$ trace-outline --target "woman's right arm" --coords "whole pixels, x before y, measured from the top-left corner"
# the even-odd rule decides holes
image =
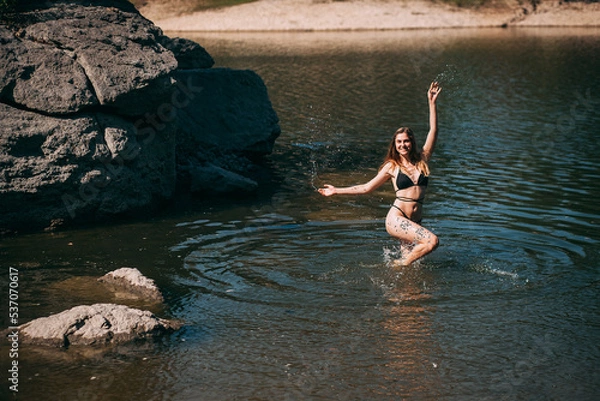
[[[430,119],[429,117],[430,128],[424,144],[422,150],[422,155],[427,162],[431,157],[437,141],[438,132],[437,115],[437,109],[436,104],[437,98],[442,89],[437,82],[433,82],[430,86],[427,94],[429,107],[429,111]]]
[[[366,183],[349,187],[338,188],[325,183],[324,188],[319,188],[318,192],[324,196],[341,195],[353,195],[366,194],[371,192],[383,185],[391,176],[392,170],[392,165],[388,162],[380,169],[378,173],[373,179]]]

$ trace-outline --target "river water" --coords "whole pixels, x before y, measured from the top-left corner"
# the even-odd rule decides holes
[[[19,398],[23,400],[545,400],[592,400],[600,397],[600,206],[600,31],[596,29],[493,29],[384,32],[221,34],[184,35],[201,43],[216,60],[216,66],[256,70],[264,79],[283,131],[268,162],[274,172],[270,183],[253,199],[200,201],[176,207],[153,219],[56,233],[41,233],[3,239],[0,243],[1,264],[19,269],[20,323],[80,304],[108,300],[92,285],[94,278],[122,266],[136,267],[156,281],[166,296],[165,307],[152,309],[161,316],[182,319],[186,324],[179,332],[153,343],[133,344],[85,354],[74,349],[52,352],[23,346],[19,355]],[[440,132],[424,212],[424,225],[440,236],[440,248],[411,267],[393,268],[388,262],[399,254],[396,242],[387,235],[383,221],[393,197],[390,183],[369,196],[323,198],[314,189],[326,183],[345,186],[365,182],[375,175],[395,128],[404,125],[412,126],[421,144],[428,127],[426,89],[434,78],[444,87],[438,102]],[[2,350],[2,372],[7,368],[6,346]],[[1,395],[13,398],[4,379]]]

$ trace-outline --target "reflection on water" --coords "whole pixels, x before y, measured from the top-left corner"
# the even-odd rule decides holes
[[[56,353],[30,348],[23,350],[21,399],[124,400],[144,398],[160,400],[451,399],[592,399],[600,393],[599,304],[600,264],[598,222],[599,177],[600,36],[595,29],[567,30],[548,29],[492,30],[188,35],[206,47],[220,66],[255,69],[266,82],[283,130],[271,159],[276,175],[271,187],[250,201],[201,202],[184,211],[172,212],[151,221],[5,239],[0,244],[3,264],[19,267],[23,321],[101,297],[90,288],[91,279],[121,266],[134,266],[156,281],[165,293],[166,305],[155,312],[185,320],[184,329],[158,342],[130,345],[82,356],[72,349]],[[413,126],[420,140],[427,131],[426,88],[436,78],[445,86],[439,101],[440,141],[431,165],[433,173],[424,211],[424,224],[441,238],[440,249],[413,266],[397,270],[387,263],[399,250],[382,223],[393,196],[390,185],[366,197],[320,197],[314,189],[326,182],[348,185],[364,182],[375,175],[393,131],[400,125]]]

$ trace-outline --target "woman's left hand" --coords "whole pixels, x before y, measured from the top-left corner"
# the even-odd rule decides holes
[[[324,196],[331,196],[335,194],[336,194],[336,189],[334,186],[326,184],[325,186],[324,184],[324,188],[320,188],[319,187],[318,192]]]
[[[434,102],[436,101],[438,96],[442,89],[441,86],[439,86],[438,82],[432,82],[428,91],[428,98],[430,102]]]

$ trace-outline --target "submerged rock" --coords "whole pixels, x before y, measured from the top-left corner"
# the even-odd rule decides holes
[[[133,268],[124,267],[110,272],[99,278],[98,281],[106,284],[117,293],[124,291],[135,296],[159,302],[163,302],[163,296],[153,280],[146,277],[137,269]]]
[[[19,333],[23,344],[29,344],[59,347],[65,347],[77,345],[102,345],[117,344],[134,340],[156,337],[177,330],[181,325],[176,322],[158,318],[150,312],[114,304],[96,304],[75,307],[57,314],[39,318],[20,326]]]
[[[258,186],[257,182],[245,177],[214,165],[208,165],[204,167],[195,167],[189,171],[191,181],[190,184],[190,191],[195,193],[207,191],[213,191],[219,193],[245,193],[254,191]]]
[[[50,2],[18,2],[19,16],[0,21],[0,205],[0,231],[52,227],[64,224],[100,221],[153,208],[172,198],[177,187],[202,194],[237,192],[241,185],[247,191],[258,186],[251,176],[257,160],[270,152],[279,133],[278,121],[261,78],[252,72],[210,68],[215,64],[211,56],[198,44],[186,39],[166,37],[151,21],[144,19],[127,0],[57,1]]]

